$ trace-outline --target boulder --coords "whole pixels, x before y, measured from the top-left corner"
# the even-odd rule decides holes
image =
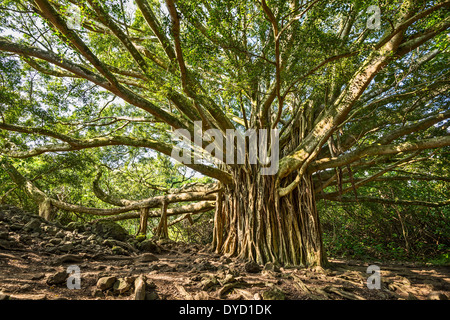
[[[141,255],[135,260],[138,262],[144,262],[142,263],[149,262],[157,261],[160,259],[153,254],[151,253],[145,253]]]
[[[146,294],[146,281],[145,277],[141,275],[136,279],[134,284],[135,288],[134,300],[145,300]]]
[[[94,224],[94,232],[97,232],[96,233],[104,238],[106,238],[110,237],[116,240],[122,241],[126,240],[129,234],[128,233],[123,227],[113,221],[99,221]]]
[[[95,298],[103,298],[104,296],[104,295],[103,291],[97,288],[93,288],[91,292],[91,296]]]
[[[59,285],[65,283],[67,278],[68,278],[68,273],[65,271],[60,271],[56,273],[49,276],[46,281],[47,285]]]
[[[119,246],[113,246],[111,249],[112,253],[116,255],[125,255],[127,254],[126,250]]]
[[[152,291],[146,293],[146,298],[144,299],[149,300],[158,300],[159,298],[159,297],[156,291],[152,290]]]
[[[31,219],[24,227],[24,230],[28,232],[38,232],[38,233],[42,231],[41,227],[41,223],[38,219],[34,218],[35,219]]]
[[[137,248],[142,251],[159,254],[161,251],[160,247],[153,241],[151,240],[145,240],[137,244]]]
[[[133,282],[127,281],[129,280],[124,278],[120,278],[118,279],[117,279],[113,286],[113,289],[114,293],[119,294],[123,294],[127,292],[132,288]]]
[[[113,276],[108,276],[110,277],[103,277],[98,280],[97,284],[97,288],[101,290],[107,290],[113,287],[113,286],[117,280],[117,278]]]
[[[257,273],[261,271],[261,267],[255,262],[254,261],[250,261],[244,264],[244,270],[249,273]]]

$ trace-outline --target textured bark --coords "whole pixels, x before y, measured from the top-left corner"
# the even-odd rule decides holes
[[[52,220],[53,217],[52,212],[52,208],[51,199],[47,198],[44,199],[44,200],[39,203],[39,216],[43,217],[44,219],[48,221]]]
[[[161,209],[161,215],[160,222],[157,228],[156,232],[156,236],[163,239],[165,238],[169,238],[168,230],[167,217],[167,202],[164,201],[162,204]]]
[[[140,223],[139,227],[138,234],[141,234],[146,235],[147,231],[148,220],[149,212],[149,208],[141,208],[140,211]]]
[[[214,239],[213,244],[216,252],[227,255],[255,261],[260,264],[268,262],[276,262],[286,265],[305,266],[324,265],[326,261],[322,243],[320,223],[316,208],[313,185],[311,177],[304,177],[295,190],[285,197],[279,198],[277,191],[275,177],[258,175],[257,171],[245,170],[240,169],[234,173],[235,184],[231,187],[226,187],[222,204],[216,208]]]

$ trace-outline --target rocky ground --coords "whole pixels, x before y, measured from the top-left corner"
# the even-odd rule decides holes
[[[367,289],[367,262],[331,259],[328,268],[283,268],[269,263],[263,266],[217,255],[209,251],[207,247],[165,240],[136,239],[115,223],[101,223],[86,225],[73,223],[65,227],[57,222],[48,222],[37,216],[10,206],[0,206],[0,300],[11,299],[31,299],[36,300],[59,299],[155,300],[159,299],[174,300],[259,299],[344,300],[370,300],[427,299],[440,300],[450,298],[450,268],[427,266],[409,263],[388,264],[374,261],[381,269],[381,289]],[[70,273],[71,268],[80,274]]]

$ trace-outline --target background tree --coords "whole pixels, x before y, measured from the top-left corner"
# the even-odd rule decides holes
[[[387,190],[359,195],[358,190],[395,169],[415,161],[436,159],[430,150],[449,146],[448,124],[448,38],[446,31],[450,25],[447,1],[306,1],[165,1],[137,0],[133,3],[124,1],[35,1],[2,1],[0,49],[2,53],[1,116],[2,152],[5,156],[3,167],[13,179],[35,199],[44,213],[53,206],[79,212],[112,215],[157,204],[162,207],[161,216],[166,217],[168,201],[206,200],[215,197],[214,246],[216,251],[264,263],[269,260],[296,265],[324,264],[325,260],[316,200],[398,202],[402,199],[389,199]],[[203,129],[218,129],[225,138],[227,128],[243,132],[248,129],[279,129],[279,140],[268,139],[266,147],[278,144],[281,157],[276,175],[260,175],[266,161],[251,165],[248,152],[244,164],[206,162],[185,164],[188,168],[218,181],[213,190],[192,191],[139,201],[119,199],[97,190],[97,196],[117,206],[106,211],[84,206],[76,206],[49,196],[21,174],[8,159],[25,158],[99,148],[109,150],[103,159],[90,158],[99,165],[114,161],[114,151],[141,147],[143,159],[150,149],[170,157],[174,144],[170,130],[183,129],[194,135],[194,121],[202,121]],[[366,21],[376,19],[368,9],[370,5],[377,5],[381,12],[379,29]],[[73,11],[82,13],[79,20],[73,18]],[[206,139],[198,147],[206,148],[210,142]],[[433,204],[446,205],[448,199]]]

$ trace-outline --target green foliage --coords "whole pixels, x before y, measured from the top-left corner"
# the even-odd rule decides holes
[[[450,247],[449,208],[427,208],[416,206],[401,206],[364,204],[344,205],[327,202],[320,202],[319,207],[323,229],[323,240],[329,256],[334,257],[356,258],[366,260],[405,260],[424,261],[441,264],[448,264],[448,254]],[[399,213],[403,218],[403,226],[399,219]]]

